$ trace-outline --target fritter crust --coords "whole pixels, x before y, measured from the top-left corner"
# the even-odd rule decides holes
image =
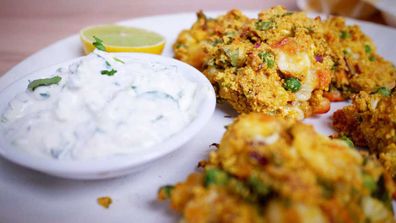
[[[332,87],[331,91],[326,95],[333,101],[338,101],[347,99],[353,94],[359,93],[360,91],[364,91],[371,94],[381,87],[385,87],[391,89],[395,87],[396,81],[396,69],[393,64],[381,57],[376,51],[375,45],[369,37],[363,33],[358,25],[346,25],[344,19],[340,17],[332,17],[323,22],[327,42],[331,50],[333,59],[335,63],[333,68]]]
[[[252,113],[247,115],[241,115],[228,128],[217,150],[211,152],[207,161],[201,162],[202,170],[191,174],[186,181],[175,185],[163,187],[159,192],[159,199],[170,199],[171,207],[183,216],[182,222],[333,222],[394,222],[392,213],[390,195],[394,190],[393,182],[376,161],[365,155],[361,155],[356,150],[349,147],[342,140],[332,140],[315,132],[312,127],[301,123],[289,120],[282,120],[262,114]]]
[[[228,102],[240,113],[261,112],[281,117],[300,119],[315,114],[327,112],[330,108],[329,101],[323,97],[323,91],[327,90],[330,83],[332,61],[324,39],[320,21],[309,19],[304,13],[290,12],[281,7],[275,7],[260,13],[257,19],[252,19],[247,23],[231,38],[225,39],[218,35],[211,38],[213,42],[218,42],[207,47],[208,55],[204,64],[203,72],[217,90],[218,96]],[[293,84],[298,85],[294,90]]]
[[[207,55],[205,48],[206,45],[209,44],[209,40],[212,36],[217,35],[226,36],[234,32],[244,25],[249,19],[238,10],[232,10],[224,15],[214,19],[208,17],[201,11],[197,11],[197,20],[190,29],[183,30],[178,36],[176,41],[173,45],[174,57],[195,67],[200,70],[202,70],[202,65]]]
[[[281,117],[297,119],[327,112],[330,107],[329,101],[343,101],[362,91],[372,93],[383,87],[393,89],[396,84],[396,69],[394,65],[380,56],[376,51],[376,47],[370,38],[362,32],[358,25],[346,25],[344,19],[340,17],[331,17],[324,21],[307,18],[303,13],[289,12],[279,6],[260,12],[257,19],[249,19],[237,10],[233,10],[215,19],[207,19],[202,12],[198,12],[198,19],[189,30],[185,30],[180,34],[174,46],[175,57],[194,66],[203,71],[217,91],[218,97],[227,101],[240,113],[255,112],[260,112]],[[300,82],[301,87],[291,91],[285,84],[289,78],[294,78]]]
[[[381,95],[380,93],[373,94],[369,94],[365,92],[361,92],[360,94],[353,97],[351,105],[335,112],[333,116],[333,126],[339,133],[349,136],[357,146],[368,147],[371,153],[375,154],[382,162],[387,171],[389,171],[394,178],[396,177],[396,92],[388,96]]]

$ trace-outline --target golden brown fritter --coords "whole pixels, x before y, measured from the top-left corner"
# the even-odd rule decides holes
[[[222,139],[218,149],[211,152],[207,161],[200,163],[204,166],[203,170],[191,174],[186,181],[175,185],[162,187],[159,192],[159,199],[170,199],[170,204],[173,209],[182,214],[182,222],[196,222],[200,223],[209,222],[276,222],[394,222],[392,211],[390,194],[394,192],[393,182],[376,161],[352,148],[348,147],[344,141],[338,140],[332,140],[315,132],[313,128],[300,122],[279,119],[259,113],[252,113],[247,115],[241,115],[228,128]]]
[[[389,95],[389,90],[384,90],[384,89],[375,94],[370,94],[363,92],[353,97],[352,105],[345,107],[342,109],[335,112],[333,116],[333,124],[336,130],[340,133],[350,137],[357,146],[368,147],[371,153],[375,154],[382,162],[384,166],[391,174],[396,179],[396,93]]]
[[[394,88],[396,83],[396,70],[394,65],[377,54],[375,45],[369,37],[363,33],[358,25],[346,25],[344,19],[340,17],[333,17],[323,22],[326,32],[326,39],[332,52],[332,56],[335,63],[333,68],[332,89],[327,95],[332,101],[339,101],[349,97],[353,94],[362,91],[369,93],[375,92],[378,88],[383,87],[390,89]]]
[[[200,70],[202,70],[202,64],[206,56],[205,47],[206,44],[212,44],[214,43],[209,43],[209,39],[214,35],[221,35],[225,37],[231,35],[239,29],[249,19],[245,16],[238,10],[232,10],[224,15],[214,19],[206,17],[206,15],[201,11],[197,12],[197,20],[190,29],[183,30],[178,36],[176,41],[173,46],[175,58],[187,63],[195,67]]]
[[[211,37],[212,41],[218,43],[207,46],[208,54],[204,63],[204,68],[203,72],[215,87],[219,98],[224,99],[234,107],[239,113],[261,112],[277,116],[296,119],[300,119],[315,114],[327,112],[330,108],[329,101],[323,97],[323,91],[327,90],[330,83],[332,62],[323,34],[321,22],[317,19],[309,19],[304,13],[290,12],[281,7],[276,7],[260,12],[258,18],[250,20],[232,37],[226,40],[220,35]]]
[[[327,112],[330,107],[329,101],[342,101],[361,91],[372,93],[383,87],[393,89],[396,84],[396,69],[394,65],[377,54],[375,45],[368,36],[363,33],[357,25],[346,26],[344,19],[339,17],[332,17],[322,22],[317,19],[309,19],[302,13],[296,13],[288,12],[279,6],[260,13],[257,19],[249,19],[237,10],[233,10],[215,19],[207,19],[202,12],[198,12],[198,19],[191,29],[182,31],[179,35],[174,47],[175,57],[196,67],[205,73],[217,90],[218,97],[227,101],[240,113],[255,111],[283,117],[300,119],[304,117]],[[290,83],[291,87],[284,87]]]

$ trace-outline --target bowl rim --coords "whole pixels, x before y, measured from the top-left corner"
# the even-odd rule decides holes
[[[95,176],[100,175],[104,176],[115,171],[124,171],[130,169],[137,168],[143,165],[165,156],[178,149],[189,140],[195,136],[207,123],[213,115],[216,105],[216,98],[214,90],[208,79],[199,71],[195,68],[185,63],[172,58],[158,55],[142,53],[109,53],[119,58],[136,58],[150,61],[151,62],[158,62],[169,65],[174,65],[178,67],[183,67],[185,71],[177,69],[190,80],[200,84],[204,87],[208,89],[207,94],[203,97],[197,107],[197,115],[188,125],[160,143],[151,146],[137,153],[98,159],[80,160],[58,160],[45,157],[41,157],[19,149],[14,149],[7,142],[2,134],[0,134],[0,155],[10,161],[25,167],[52,175],[69,178],[80,179],[87,179],[96,178]],[[52,72],[60,67],[64,67],[82,59],[85,56],[82,56],[25,75],[4,88],[0,90],[0,100],[6,100],[10,101],[10,99],[1,99],[3,94],[8,91],[15,91],[20,92],[20,89],[13,89],[14,86],[30,77],[35,76],[40,72],[42,77],[48,76],[50,72]],[[0,108],[1,114],[8,104]]]

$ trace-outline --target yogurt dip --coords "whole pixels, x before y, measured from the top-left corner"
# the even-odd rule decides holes
[[[26,91],[19,94],[9,102],[8,106],[1,116],[0,132],[14,149],[21,149],[40,156],[50,157],[54,159],[73,160],[95,159],[118,155],[136,154],[170,137],[184,128],[195,118],[198,104],[205,96],[208,89],[184,77],[175,66],[152,62],[133,60],[121,60],[103,51],[96,51],[65,68],[59,68],[54,76],[37,80],[31,80]]]

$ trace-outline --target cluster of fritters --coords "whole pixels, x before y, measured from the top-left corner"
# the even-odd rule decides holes
[[[192,65],[204,73],[214,86],[219,98],[224,99],[240,113],[259,112],[286,118],[300,119],[314,115],[327,112],[330,107],[330,101],[340,101],[348,99],[351,95],[364,91],[372,94],[382,88],[390,90],[394,88],[396,83],[396,68],[390,63],[377,54],[374,43],[356,25],[348,26],[342,18],[334,17],[323,21],[319,18],[311,19],[302,12],[290,12],[281,7],[276,7],[259,13],[258,18],[250,19],[237,10],[233,10],[215,19],[209,19],[202,12],[198,12],[198,18],[191,28],[180,33],[173,47],[176,58]]]
[[[199,163],[199,170],[189,176],[185,182],[162,187],[159,192],[159,199],[169,199],[171,208],[182,214],[182,222],[383,222],[394,222],[391,200],[395,193],[396,161],[396,69],[394,65],[377,54],[374,42],[355,25],[347,25],[343,18],[333,17],[323,21],[319,18],[310,18],[301,12],[290,12],[281,7],[275,7],[259,13],[258,18],[249,18],[236,9],[214,19],[208,18],[201,12],[197,13],[197,20],[191,28],[180,33],[173,47],[176,58],[192,65],[198,69],[210,80],[216,91],[218,98],[227,102],[241,114],[228,128],[218,148],[210,153],[209,158]],[[348,100],[352,98],[352,104],[334,113],[333,124],[338,133],[336,139],[330,139],[315,132],[313,128],[300,122],[303,118],[329,111],[331,102]],[[369,149],[357,150],[354,145]]]
[[[315,132],[313,128],[298,121],[280,119],[260,113],[241,114],[228,128],[217,149],[209,154],[208,160],[201,162],[198,171],[189,175],[186,181],[172,185],[162,187],[159,192],[159,199],[169,199],[172,209],[182,214],[183,222],[207,223],[212,222],[231,223],[286,222],[311,222],[315,223],[330,222],[394,222],[392,210],[391,195],[395,190],[391,177],[387,174],[376,160],[349,147],[344,141],[336,139],[332,140]]]

